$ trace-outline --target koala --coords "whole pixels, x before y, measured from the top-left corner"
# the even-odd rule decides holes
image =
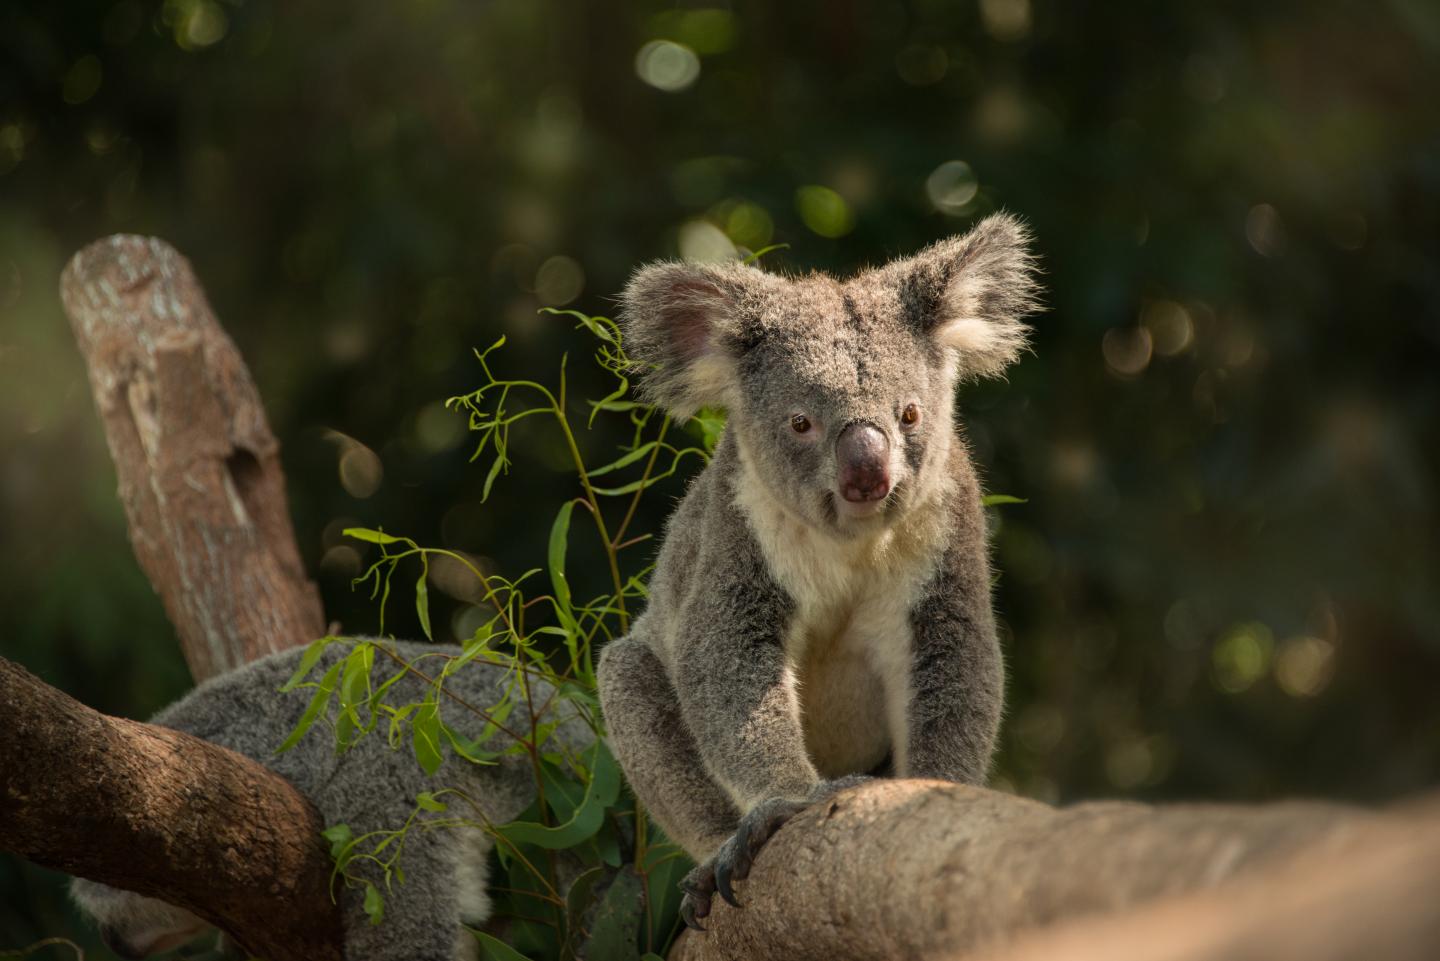
[[[598,666],[600,700],[614,754],[653,819],[701,864],[686,880],[682,914],[692,928],[709,913],[715,892],[738,907],[732,883],[745,878],[760,847],[795,812],[864,777],[890,774],[979,784],[986,778],[1002,712],[1004,673],[992,609],[986,526],[976,472],[956,423],[954,394],[961,379],[1000,374],[1027,345],[1024,317],[1038,307],[1028,231],[1012,216],[996,215],[911,257],[841,280],[819,274],[788,279],[749,266],[658,263],[638,269],[622,295],[621,327],[645,396],[682,420],[706,405],[727,408],[729,422],[710,463],[693,481],[667,524],[645,607],[629,634],[606,645]]]
[[[281,754],[274,753],[301,718],[311,692],[277,693],[296,668],[304,650],[296,649],[267,657],[204,683],[153,718],[151,722],[182,731],[246,755],[282,775],[315,804],[326,824],[347,823],[357,837],[369,831],[399,828],[413,811],[418,793],[452,786],[463,791],[492,823],[503,823],[516,817],[534,800],[533,776],[524,758],[507,758],[494,765],[477,765],[449,755],[433,778],[428,777],[408,750],[391,750],[381,729],[339,754],[327,726],[318,723],[296,746]],[[476,941],[460,925],[480,926],[492,912],[485,886],[491,838],[478,828],[410,831],[400,860],[405,879],[386,890],[383,922],[370,925],[359,889],[340,889],[345,957],[351,961],[445,961],[476,958]],[[77,878],[70,889],[78,906],[98,924],[103,941],[122,958],[143,958],[185,943],[211,928],[208,923],[185,910],[156,899]],[[483,707],[496,703],[503,691],[504,669],[476,660],[445,680],[445,688],[470,704]],[[459,647],[401,642],[392,648],[401,659],[425,669],[427,654],[459,655]],[[386,695],[395,703],[422,701],[430,685],[409,672]],[[479,733],[478,718],[443,696],[440,715],[457,730]],[[561,727],[562,739],[578,745],[589,740],[584,723],[570,718]],[[316,670],[322,672],[349,652],[342,644],[326,649]],[[447,814],[480,820],[463,800],[456,798]],[[363,875],[365,866],[355,861],[352,871]],[[378,869],[371,880],[382,883]]]

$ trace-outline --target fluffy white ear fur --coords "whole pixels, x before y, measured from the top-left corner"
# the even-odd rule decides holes
[[[622,324],[627,352],[639,365],[649,368],[641,372],[643,394],[682,421],[704,406],[730,406],[736,377],[731,342],[738,321],[737,305],[748,289],[770,282],[770,278],[756,269],[737,265],[703,266],[669,262],[648,265],[636,272],[622,295]]]
[[[987,218],[966,235],[942,242],[917,256],[917,273],[928,273],[943,285],[935,302],[931,333],[937,342],[956,351],[961,374],[978,377],[999,375],[1026,349],[1030,330],[1022,319],[1037,308],[1034,258],[1030,251],[1030,233],[1018,219],[1001,213]]]

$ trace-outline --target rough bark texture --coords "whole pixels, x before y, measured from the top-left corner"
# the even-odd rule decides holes
[[[0,737],[0,850],[12,851],[42,865],[153,896],[185,908],[224,929],[253,954],[275,961],[340,961],[340,913],[328,894],[331,863],[319,834],[324,826],[313,806],[284,779],[240,755],[176,731],[99,714],[38,680],[20,667],[0,657],[0,705],[4,705],[5,736]]]
[[[257,390],[234,344],[220,327],[187,261],[162,240],[117,235],[95,243],[75,255],[61,277],[61,296],[83,355],[118,477],[136,557],[162,598],[197,682],[272,652],[309,641],[325,632],[318,591],[305,575],[293,538],[277,442],[268,426]]]
[[[1358,825],[1334,843],[1205,892],[1165,900],[1119,916],[1076,921],[1024,939],[983,961],[1431,961],[1440,955],[1440,799],[1431,799],[1423,808]]]
[[[915,780],[870,782],[800,815],[770,841],[738,895],[745,907],[738,910],[716,901],[704,935],[687,934],[671,958],[680,961],[745,958],[831,961],[889,957],[958,959],[997,948],[1038,927],[1080,917],[1120,911],[1167,896],[1205,890],[1231,878],[1303,857],[1310,863],[1334,864],[1378,837],[1394,842],[1399,833],[1389,818],[1341,807],[1300,802],[1250,807],[1210,805],[1153,807],[1127,803],[1094,803],[1061,809],[977,788]],[[1071,938],[1064,951],[1038,950],[1024,958],[1106,958],[1105,952],[1083,953],[1084,937]],[[1166,937],[1157,924],[1133,948],[1134,957],[1144,956]],[[1431,844],[1440,843],[1440,818],[1432,816],[1409,824],[1420,824]],[[1209,921],[1217,926],[1228,919],[1223,908],[1213,908]],[[1249,956],[1195,953],[1174,955],[1187,958]],[[1223,904],[1240,907],[1246,896],[1234,895]],[[1349,912],[1338,917],[1353,925],[1362,918]],[[1247,905],[1250,914],[1264,911],[1264,901]],[[1269,934],[1279,939],[1288,933],[1277,926]],[[1431,864],[1432,888],[1440,865]]]

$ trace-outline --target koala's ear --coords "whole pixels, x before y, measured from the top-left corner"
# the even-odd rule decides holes
[[[1000,374],[1026,348],[1029,330],[1022,320],[1038,308],[1035,266],[1029,231],[1018,219],[1005,213],[988,217],[966,234],[940,242],[896,266],[901,268],[902,297],[930,336],[940,345],[953,349],[963,376],[992,376]]]
[[[627,354],[641,369],[641,389],[644,396],[683,421],[705,406],[731,406],[731,391],[736,383],[735,359],[742,347],[743,308],[748,295],[776,279],[756,269],[737,265],[700,265],[664,261],[637,269],[622,294],[620,319]]]

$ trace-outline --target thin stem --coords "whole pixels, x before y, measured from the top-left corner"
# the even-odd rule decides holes
[[[617,553],[625,534],[635,514],[641,499],[647,488],[647,484],[656,462],[671,422],[667,414],[662,421],[655,445],[648,459],[642,476],[640,485],[635,492],[624,518],[618,528],[612,545]]]

